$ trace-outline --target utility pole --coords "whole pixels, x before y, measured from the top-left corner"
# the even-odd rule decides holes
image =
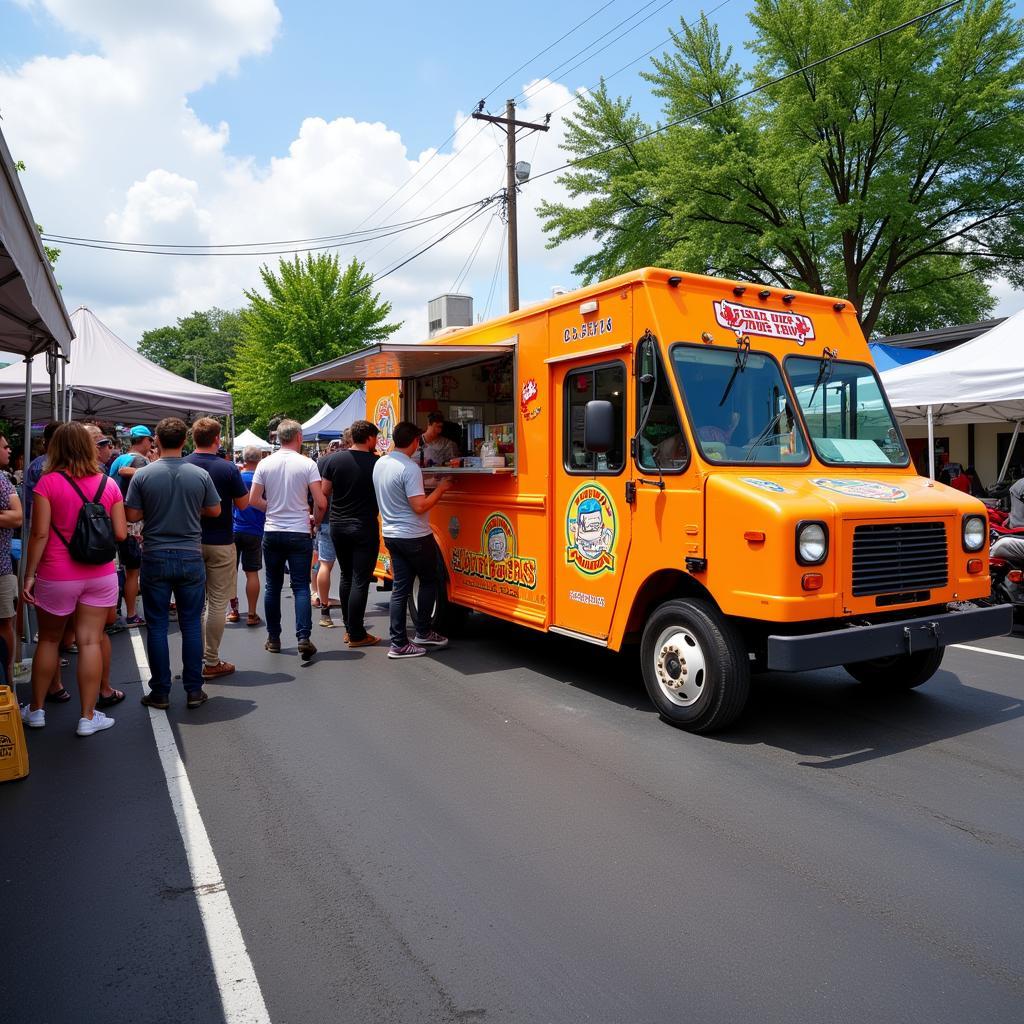
[[[472,114],[472,118],[487,121],[504,126],[507,138],[507,164],[506,209],[508,245],[508,303],[509,313],[519,309],[519,292],[517,214],[516,198],[518,186],[516,168],[516,129],[520,127],[538,131],[549,131],[550,114],[543,125],[515,120],[515,102],[510,98],[506,104],[506,115],[502,117],[482,113],[484,101],[480,102],[479,109]]]

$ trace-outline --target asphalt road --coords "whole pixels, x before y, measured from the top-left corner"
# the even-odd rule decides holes
[[[291,649],[267,656],[261,631],[229,626],[222,652],[240,671],[208,687],[212,700],[188,713],[180,690],[169,717],[273,1023],[290,1022],[623,1022],[1020,1022],[1024,1003],[1024,661],[951,648],[941,673],[923,689],[881,701],[838,671],[759,677],[747,716],[725,737],[695,737],[662,724],[649,706],[632,659],[474,616],[452,649],[413,662],[388,662],[384,647],[349,652],[338,630],[314,629],[322,653],[306,668]],[[47,729],[29,735],[33,775],[0,788],[3,840],[0,1017],[13,1022],[221,1021],[210,956],[127,638],[116,637],[118,678],[132,681],[115,729],[84,741],[75,737],[73,706],[50,711]],[[983,643],[994,651],[1024,654],[1020,638]],[[371,595],[372,623],[386,632],[383,596]]]

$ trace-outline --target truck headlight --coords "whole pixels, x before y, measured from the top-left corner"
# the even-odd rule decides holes
[[[962,531],[962,536],[964,551],[975,552],[981,550],[985,545],[988,535],[987,517],[980,515],[973,514],[963,516]]]
[[[825,523],[816,521],[798,523],[796,530],[796,553],[797,561],[803,565],[817,565],[825,561],[828,553],[828,529]]]

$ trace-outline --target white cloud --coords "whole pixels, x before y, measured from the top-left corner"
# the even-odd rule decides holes
[[[84,51],[59,59],[41,56],[11,70],[0,70],[5,133],[12,151],[29,166],[23,182],[36,215],[49,231],[69,235],[137,241],[220,244],[323,236],[374,224],[403,222],[473,202],[504,187],[503,137],[497,128],[456,113],[451,124],[459,126],[450,152],[409,155],[399,134],[381,122],[367,123],[350,116],[305,118],[287,151],[265,163],[229,153],[229,124],[206,125],[189,106],[188,93],[270,47],[281,17],[270,0],[181,0],[173,5],[95,0],[36,0],[66,29],[82,38]],[[184,258],[113,253],[65,246],[57,270],[69,308],[85,303],[126,340],[135,345],[141,333],[199,308],[243,306],[245,289],[257,287],[260,262],[276,263],[278,256]],[[452,288],[486,223],[482,218],[381,283],[379,289],[406,325],[399,337],[415,341],[425,334],[427,300]],[[580,255],[571,246],[548,252],[534,209],[540,200],[563,195],[552,175],[528,184],[519,199],[522,303],[547,298],[551,284],[572,284],[568,269]],[[416,251],[459,220],[455,217],[388,238],[339,250],[344,262],[356,254],[377,274]],[[499,251],[501,224],[494,218],[461,291],[475,293],[477,312],[483,311]],[[564,162],[558,119],[550,131],[524,140],[518,154],[540,170]],[[563,84],[539,83],[518,113],[534,121],[572,96]],[[506,287],[502,270],[490,315],[504,312]]]

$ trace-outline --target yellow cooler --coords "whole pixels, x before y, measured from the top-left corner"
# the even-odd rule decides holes
[[[27,776],[29,772],[29,763],[22,721],[18,704],[13,690],[9,686],[0,685],[0,782],[15,780]]]

